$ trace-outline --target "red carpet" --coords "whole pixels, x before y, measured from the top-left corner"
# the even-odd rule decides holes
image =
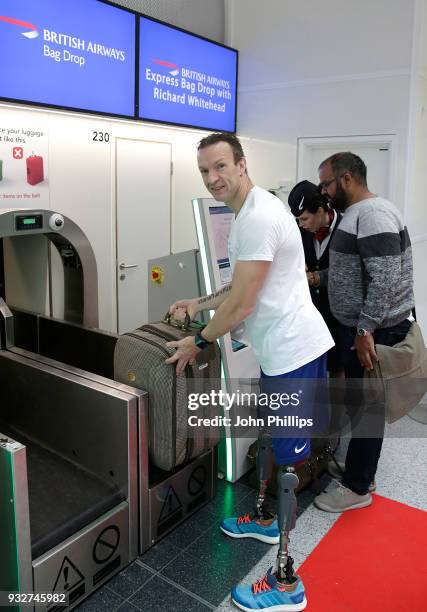
[[[331,529],[298,570],[304,582],[308,601],[307,612],[422,612],[427,610],[427,513],[374,494],[374,503],[368,508],[343,513]]]

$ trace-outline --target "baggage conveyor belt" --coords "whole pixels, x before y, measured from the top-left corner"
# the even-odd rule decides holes
[[[42,446],[0,420],[0,431],[26,446],[27,460],[32,558],[36,559],[125,500],[125,495],[115,487],[54,452]]]

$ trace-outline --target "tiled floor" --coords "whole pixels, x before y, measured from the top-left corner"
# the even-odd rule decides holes
[[[253,508],[256,492],[244,483],[232,484],[219,480],[216,498],[105,585],[76,609],[80,612],[119,611],[143,610],[149,612],[165,609],[178,612],[215,609],[227,598],[232,586],[244,578],[271,549],[270,545],[251,539],[235,541],[221,533],[218,527],[221,517],[241,514]],[[314,497],[314,493],[306,490],[299,495],[298,515],[302,514]]]
[[[253,540],[232,540],[220,532],[218,526],[222,517],[244,513],[253,507],[255,491],[242,482],[233,485],[219,480],[218,493],[215,499],[105,585],[76,609],[80,612],[116,611],[131,612],[139,609],[146,612],[169,611],[189,612],[206,610],[237,611],[228,598],[231,587],[239,581],[252,582],[264,574],[267,568],[275,563],[277,547]],[[427,445],[423,436],[427,427],[406,417],[395,426],[388,427],[377,476],[377,493],[418,508],[427,509]],[[290,552],[298,568],[336,521],[339,515],[320,512],[312,504],[315,493],[307,489],[298,496],[298,518],[295,530],[291,534]],[[344,459],[347,444],[343,441],[337,453],[338,458]],[[331,479],[325,475],[321,481],[325,487]]]

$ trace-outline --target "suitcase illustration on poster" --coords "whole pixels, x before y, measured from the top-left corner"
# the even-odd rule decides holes
[[[180,339],[198,333],[202,327],[192,324],[185,330],[170,324],[167,320],[144,325],[134,331],[120,336],[116,344],[114,358],[114,380],[148,391],[148,422],[149,454],[151,462],[159,468],[169,471],[212,448],[219,442],[220,432],[219,427],[189,427],[188,418],[191,413],[188,409],[188,393],[197,392],[209,393],[213,390],[218,392],[221,387],[220,351],[216,342],[198,354],[193,365],[187,365],[184,376],[176,376],[175,365],[165,365],[165,359],[174,354],[175,350],[165,346],[168,341]],[[211,406],[198,408],[196,413],[198,417],[215,417]]]
[[[31,185],[36,185],[44,180],[43,160],[42,156],[32,155],[26,159],[27,178],[27,182]]]

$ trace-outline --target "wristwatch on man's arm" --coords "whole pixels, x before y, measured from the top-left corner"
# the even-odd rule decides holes
[[[369,335],[371,332],[363,328],[359,328],[358,326],[357,331],[357,336],[359,336],[363,337]]]
[[[198,333],[194,336],[194,340],[195,344],[199,349],[203,350],[205,349],[212,344],[212,342],[207,340],[202,336],[203,330],[199,333]]]

